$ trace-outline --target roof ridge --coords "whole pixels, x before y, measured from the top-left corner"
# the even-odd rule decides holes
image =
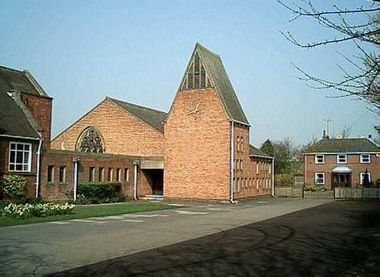
[[[197,42],[195,46],[195,49],[199,48],[198,47],[202,49],[203,50],[204,50],[217,57],[220,59],[220,55],[214,52],[213,52],[198,42]]]
[[[144,106],[138,105],[133,103],[127,102],[117,99],[107,96],[106,95],[106,99],[110,99],[112,101],[116,102],[120,102],[124,104],[132,105],[139,108],[142,108],[157,112],[164,113],[162,114],[166,114],[168,113],[160,110],[159,110],[151,108]]]
[[[26,72],[24,71],[26,70],[22,70],[11,68],[6,66],[0,65],[0,69],[1,68],[11,71],[16,71],[22,73]]]

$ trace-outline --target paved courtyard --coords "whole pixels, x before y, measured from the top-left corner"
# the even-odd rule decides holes
[[[45,223],[0,228],[0,276],[19,276],[42,275],[66,270],[113,259],[153,249],[161,249],[166,246],[202,237],[214,234],[220,241],[220,236],[224,236],[226,230],[247,225],[253,223],[321,205],[332,201],[326,200],[312,200],[300,199],[268,198],[243,202],[236,205],[195,203],[179,209],[142,213]],[[261,240],[264,233],[266,237],[273,235],[286,236],[292,230],[287,227],[278,226],[263,232],[258,229],[249,236],[253,238]],[[315,222],[309,217],[299,219],[302,222]],[[243,231],[250,227],[242,227]],[[244,243],[239,242],[244,249]]]
[[[55,274],[52,276],[380,276],[380,202],[336,201],[321,206],[250,224],[214,234],[176,244],[147,251]]]

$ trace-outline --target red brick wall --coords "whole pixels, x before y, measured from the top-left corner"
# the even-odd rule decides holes
[[[74,184],[73,180],[74,168],[73,159],[77,154],[70,151],[51,150],[44,153],[44,157],[42,163],[41,186],[40,194],[43,199],[54,200],[58,200],[67,199],[68,194],[72,194]],[[79,176],[78,174],[79,183],[84,183],[89,182],[89,167],[95,167],[95,182],[99,181],[98,178],[100,168],[104,168],[104,181],[109,181],[109,169],[113,168],[113,177],[112,182],[118,182],[117,177],[117,168],[121,169],[121,182],[123,194],[127,197],[132,198],[133,194],[133,182],[134,178],[133,161],[133,157],[118,155],[113,155],[89,153],[79,153],[80,161],[78,169],[79,169]],[[50,183],[47,182],[48,174],[48,166],[54,166],[54,181]],[[59,180],[59,167],[66,167],[66,177],[64,182],[60,183]],[[125,171],[128,167],[129,171],[129,178],[126,182],[125,175]]]
[[[56,137],[53,140],[51,146],[54,149],[69,150],[75,150],[76,143],[83,130],[89,126],[92,126],[100,132],[104,139],[104,144],[106,149],[106,153],[142,156],[163,156],[163,134],[132,115],[110,100],[105,98],[101,103]]]
[[[227,200],[229,196],[229,152],[230,142],[229,138],[230,126],[217,93],[214,89],[202,89],[198,90],[188,90],[178,92],[175,98],[165,126],[165,159],[164,182],[164,198],[219,199]],[[195,107],[198,102],[200,111],[194,115],[188,115]]]
[[[235,148],[234,161],[234,198],[237,199],[271,194],[271,185],[272,177],[271,160],[257,157],[249,157],[249,127],[247,126],[235,123],[234,134]],[[239,139],[240,141],[240,148],[239,145]]]
[[[21,94],[21,99],[31,113],[32,115],[39,125],[41,129],[39,130],[42,134],[44,140],[43,145],[44,148],[50,148],[51,132],[51,124],[52,104],[52,100],[53,99],[34,95],[25,94]]]
[[[11,174],[19,175],[25,178],[27,183],[26,184],[25,192],[27,198],[35,198],[35,192],[36,170],[36,164],[37,156],[36,154],[38,146],[38,141],[29,140],[21,139],[15,139],[0,137],[0,178],[7,178]],[[9,142],[17,142],[32,143],[32,157],[31,172],[8,172],[9,166]]]
[[[360,163],[360,154],[347,154],[347,164],[337,164],[337,154],[331,154],[329,155],[325,155],[325,164],[315,164],[315,155],[305,155],[305,184],[314,184],[315,173],[325,173],[325,185],[327,188],[331,188],[332,178],[331,170],[337,166],[347,166],[352,169],[351,178],[351,183],[353,187],[359,186],[360,182],[360,173],[364,173],[367,168],[373,182],[380,178],[380,157],[376,157],[376,154],[371,154],[371,164]]]

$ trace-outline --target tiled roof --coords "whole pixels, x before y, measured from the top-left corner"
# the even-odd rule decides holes
[[[154,128],[163,133],[164,131],[164,121],[165,121],[167,117],[167,113],[160,111],[137,105],[125,102],[115,99],[108,97],[108,99],[109,99],[116,103],[126,110]]]
[[[215,86],[215,88],[219,94],[225,109],[230,119],[249,125],[249,123],[240,104],[236,94],[229,79],[220,57],[220,56],[212,52],[197,42],[194,52],[197,51],[199,54],[202,61],[205,66],[206,71],[208,75],[212,80]]]
[[[13,97],[9,96],[8,93],[0,91],[0,135],[16,136],[32,138],[38,138],[39,136],[37,132],[33,127],[27,116],[21,108],[16,102]]]
[[[43,96],[48,96],[42,88],[34,78],[28,71],[21,71],[9,68],[0,65],[0,92],[16,91]]]
[[[269,158],[273,158],[271,157],[259,149],[252,145],[250,145],[249,151],[249,155],[251,156],[255,156]]]
[[[380,152],[380,147],[368,139],[366,138],[357,138],[335,139],[331,139],[323,138],[318,141],[313,145],[306,150],[305,153],[342,153],[365,152]]]

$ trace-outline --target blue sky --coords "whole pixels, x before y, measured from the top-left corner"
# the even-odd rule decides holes
[[[325,119],[331,119],[331,133],[337,134],[346,126],[352,126],[351,136],[366,136],[374,133],[373,126],[380,120],[366,108],[366,103],[350,98],[338,99],[327,98],[328,93],[311,89],[298,79],[299,75],[292,64],[296,64],[307,71],[326,77],[340,78],[335,64],[343,63],[336,50],[349,56],[353,54],[353,48],[351,44],[308,50],[297,48],[283,38],[279,31],[291,30],[302,41],[314,40],[330,34],[310,21],[300,20],[289,24],[292,15],[275,1],[114,1],[81,1],[77,0],[59,1],[24,1],[2,0],[0,6],[0,64],[17,69],[29,69],[53,99],[53,136],[60,132],[107,96],[161,110],[168,111],[196,41],[220,55],[244,110],[252,126],[250,135],[252,144],[259,145],[268,138],[275,140],[289,137],[299,144],[307,142],[313,137],[321,137]]]

